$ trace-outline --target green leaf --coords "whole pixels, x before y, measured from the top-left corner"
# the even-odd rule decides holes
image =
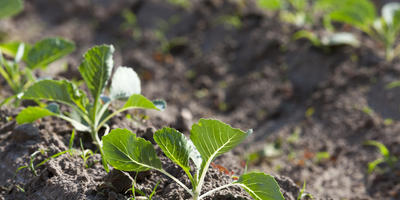
[[[281,0],[257,0],[257,2],[258,6],[264,9],[271,10],[278,10],[282,8],[283,6],[283,4]]]
[[[255,200],[284,200],[284,198],[281,192],[280,193],[280,188],[278,184],[274,178],[272,176],[262,173],[250,172],[252,173],[243,174],[238,180],[238,181],[234,183],[237,184],[244,188]]]
[[[190,152],[189,155],[190,159],[192,160],[196,167],[196,173],[198,173],[201,168],[201,165],[203,161],[201,155],[191,140],[188,140],[188,145],[190,150],[188,151]]]
[[[400,11],[400,3],[394,2],[390,3],[388,3],[383,6],[382,9],[382,16],[386,23],[389,24],[393,24],[393,18],[395,14],[399,9]]]
[[[114,51],[114,47],[111,45],[103,45],[99,46],[96,46],[92,48],[85,53],[83,63],[79,66],[79,70],[83,78],[95,101],[97,101],[102,93],[111,75],[113,67],[113,60],[112,55]]]
[[[400,3],[394,2],[393,2],[385,4],[382,8],[382,17],[387,25],[394,28],[397,32],[400,27]]]
[[[16,14],[20,12],[23,8],[23,4],[22,0],[0,0],[0,19],[2,18],[11,16]]]
[[[75,50],[75,45],[73,42],[60,38],[48,38],[38,42],[32,47],[28,53],[26,62],[27,62],[29,68],[34,69],[38,67],[44,67],[53,62],[59,59]]]
[[[368,163],[368,174],[370,174],[375,170],[378,165],[386,161],[385,160],[384,158],[379,158],[381,159],[378,159]]]
[[[380,152],[381,155],[387,158],[391,157],[390,156],[390,153],[386,146],[383,144],[377,141],[369,140],[364,143],[365,145],[374,146],[378,148]]]
[[[316,5],[316,8],[323,10],[328,13],[327,15],[331,20],[344,23],[349,24],[359,29],[364,31],[368,29],[370,25],[372,25],[376,17],[376,12],[374,4],[369,0],[343,0],[339,1],[335,0],[319,0]]]
[[[218,156],[229,151],[242,142],[248,135],[248,133],[241,131],[243,130],[233,128],[226,124],[217,120],[211,119],[200,119],[198,123],[192,126],[190,138],[197,149],[201,155],[203,162],[202,166],[207,166],[214,159]],[[207,170],[206,168],[202,170]]]
[[[322,45],[320,40],[317,35],[310,31],[304,30],[299,30],[301,31],[297,31],[293,36],[293,39],[297,40],[302,38],[307,39],[311,42],[313,46],[320,47]]]
[[[0,44],[0,50],[5,54],[12,57],[16,57],[18,50],[21,44],[24,44],[25,46],[23,58],[24,62],[25,61],[27,57],[27,55],[31,47],[29,44],[24,43],[16,41],[12,42],[4,43]]]
[[[139,94],[132,94],[134,95],[130,96],[126,103],[124,104],[123,109],[130,109],[137,108],[148,109],[152,109],[159,110],[153,103],[153,102],[149,100],[145,97]]]
[[[68,81],[64,80],[59,81],[53,80],[42,80],[35,83],[30,87],[27,90],[22,97],[23,99],[42,100],[54,101],[66,104],[72,106],[75,104],[83,110],[85,110],[85,106],[88,100],[83,92],[78,89],[75,85]]]
[[[126,99],[130,97],[131,95],[136,94],[140,94],[141,92],[141,87],[140,80],[137,74],[133,69],[126,67],[119,67],[116,71],[112,79],[112,81],[110,91],[110,97],[113,99]]]
[[[17,115],[16,120],[18,124],[29,123],[31,123],[41,118],[48,116],[53,116],[57,115],[57,114],[45,108],[37,107],[33,107],[31,106],[24,109]]]
[[[188,141],[186,137],[181,133],[173,128],[169,128],[165,127],[165,128],[159,130],[154,133],[154,139],[165,154],[170,159],[181,167],[184,171],[189,172],[190,170],[189,162],[190,146],[188,145]]]
[[[161,162],[157,156],[152,144],[142,138],[138,138],[135,134],[130,131],[126,129],[114,129],[108,134],[102,137],[104,157],[110,165],[119,170],[128,171],[137,171],[137,172],[150,170],[151,169],[162,169]]]

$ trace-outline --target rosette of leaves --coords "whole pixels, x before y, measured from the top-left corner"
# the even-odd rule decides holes
[[[40,69],[44,69],[53,62],[67,55],[75,50],[75,45],[73,42],[60,38],[47,38],[38,42],[32,46],[28,44],[20,42],[12,42],[0,44],[0,74],[5,80],[14,93],[14,95],[3,100],[0,104],[1,105],[8,103],[14,100],[15,106],[19,106],[19,98],[20,93],[33,84],[36,80],[34,73],[35,70]],[[12,59],[8,59],[2,55],[5,55],[9,58],[14,58]],[[24,64],[24,67],[20,66]]]
[[[106,128],[105,135],[108,131],[107,121],[117,114],[130,109],[151,109],[160,110],[165,108],[165,102],[161,101],[151,101],[141,95],[140,81],[136,73],[130,68],[120,66],[114,73],[108,97],[104,93],[113,69],[113,56],[114,48],[110,45],[101,45],[89,49],[84,55],[83,61],[79,67],[79,71],[85,82],[91,97],[71,82],[66,80],[42,80],[35,83],[23,93],[22,99],[39,100],[44,100],[52,102],[45,107],[36,106],[28,107],[21,111],[15,119],[19,124],[26,123],[31,123],[40,118],[48,116],[53,116],[61,118],[71,123],[79,131],[89,132],[95,143],[103,156],[102,146],[102,142],[97,134],[102,127]],[[124,105],[113,112],[109,112],[110,105],[119,100],[125,101]],[[70,108],[70,112],[66,113],[60,112],[58,103],[63,104]],[[108,166],[103,162],[104,166]]]
[[[400,31],[400,3],[394,2],[385,4],[382,8],[381,12],[381,16],[378,16],[375,6],[371,1],[367,0],[359,1],[361,0],[345,0],[341,1],[333,0],[320,0],[316,3],[318,8],[326,11],[325,21],[334,21],[348,24],[368,34],[369,36],[384,45],[385,51],[385,56],[387,61],[390,61],[400,54],[400,46],[396,44]]]
[[[175,129],[166,127],[155,132],[153,137],[155,141],[167,157],[183,169],[191,183],[191,187],[187,186],[163,169],[162,164],[152,144],[144,139],[136,137],[136,135],[127,129],[114,129],[107,135],[103,136],[103,145],[104,157],[110,165],[119,170],[140,172],[150,170],[155,170],[164,174],[173,180],[182,187],[191,195],[194,200],[202,199],[211,194],[222,189],[234,186],[239,186],[243,188],[256,200],[277,200],[284,199],[282,195],[278,184],[272,176],[261,173],[252,172],[241,175],[237,180],[209,191],[202,191],[202,187],[204,183],[206,175],[211,163],[216,157],[229,151],[242,142],[252,131],[245,132],[239,129],[234,128],[222,122],[212,119],[200,119],[199,122],[193,125],[191,130],[190,139]],[[193,165],[189,165],[192,161]]]

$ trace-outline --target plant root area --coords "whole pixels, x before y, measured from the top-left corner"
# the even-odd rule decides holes
[[[188,9],[160,0],[124,0],[102,1],[80,0],[34,0],[26,1],[24,11],[12,19],[0,21],[0,40],[18,40],[32,43],[48,36],[60,36],[75,41],[78,50],[58,63],[52,64],[46,72],[40,72],[37,76],[81,80],[78,69],[82,53],[95,44],[112,44],[116,47],[115,64],[132,67],[142,79],[142,94],[151,99],[164,99],[168,106],[164,112],[146,111],[130,111],[114,118],[109,122],[110,128],[127,128],[155,144],[151,137],[154,131],[166,125],[175,128],[189,136],[190,126],[200,118],[216,118],[243,130],[254,129],[253,134],[231,152],[220,156],[213,164],[206,178],[205,191],[232,181],[235,175],[254,170],[273,175],[280,185],[286,199],[297,199],[302,187],[316,199],[400,199],[400,161],[390,167],[385,163],[379,164],[373,172],[368,173],[368,163],[381,158],[378,149],[364,144],[370,139],[383,143],[394,157],[400,158],[400,88],[390,88],[387,84],[400,79],[400,64],[397,58],[392,63],[385,62],[382,47],[358,31],[353,31],[364,44],[359,48],[339,46],[327,50],[314,47],[306,40],[292,40],[292,36],[299,28],[280,22],[278,17],[268,14],[256,7],[255,1],[211,0],[192,0]],[[32,168],[50,156],[68,150],[73,126],[57,118],[45,118],[32,124],[17,125],[14,119],[20,110],[33,102],[24,102],[20,108],[6,107],[0,108],[0,199],[127,199],[132,196],[131,181],[127,175],[116,170],[106,173],[101,164],[100,157],[88,134],[77,132],[73,144],[75,151],[50,159],[42,165]],[[153,199],[191,199],[184,190],[167,177],[155,171],[128,174],[136,178],[136,188],[149,196],[157,184]],[[205,199],[251,199],[242,188],[231,187],[214,194]],[[189,181],[182,170],[167,159],[155,145],[164,167],[167,171],[189,186]],[[85,163],[81,156],[80,140],[84,149],[91,149],[94,153]],[[1,96],[11,96],[10,89],[1,78]],[[27,167],[15,172],[21,165]]]

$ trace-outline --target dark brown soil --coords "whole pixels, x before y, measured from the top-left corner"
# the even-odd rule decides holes
[[[1,185],[2,199],[119,199],[126,199],[131,195],[129,191],[132,183],[128,176],[117,170],[112,170],[108,175],[100,162],[100,157],[97,153],[87,161],[89,167],[85,166],[79,152],[67,153],[52,159],[36,169],[37,177],[31,170],[23,169],[16,173],[15,170],[19,167],[25,165],[29,162],[28,158],[34,151],[42,150],[46,153],[35,158],[35,165],[45,158],[68,149],[70,126],[64,122],[57,119],[46,119],[34,124],[26,124],[17,126],[13,123],[1,122],[2,132],[0,157],[3,161],[0,166],[2,172],[0,178],[6,182]],[[157,183],[159,182],[154,199],[190,199],[189,195],[182,188],[167,177],[157,172],[149,171],[136,174],[131,173],[131,177],[136,177],[136,188],[149,195]],[[215,168],[211,168],[205,179],[204,191],[232,182],[232,177],[227,175]],[[216,193],[206,199],[251,199],[243,189],[233,187]],[[190,185],[189,179],[186,178],[184,172],[176,165],[170,161],[158,150],[164,167],[168,172],[181,180],[185,184]],[[288,199],[294,199],[299,192],[299,188],[290,180],[286,178],[276,177],[277,181],[282,185],[282,190]],[[228,154],[219,159],[215,162],[226,166],[228,160],[232,170],[237,174],[243,173],[243,168],[237,167],[241,165],[235,156]],[[139,128],[133,128],[134,123],[130,123],[129,127],[125,127],[135,131],[139,136],[148,139],[152,138],[154,128],[143,129]],[[2,119],[14,115],[8,110],[1,110]],[[79,133],[78,138],[85,138],[85,133]],[[123,128],[124,124],[113,124]],[[87,143],[83,146],[91,146]]]
[[[254,1],[212,0],[193,0],[193,8],[183,9],[160,0],[132,0],[102,1],[79,0],[64,1],[31,0],[26,2],[25,11],[13,19],[0,21],[0,30],[7,34],[6,39],[33,42],[46,36],[62,36],[76,41],[78,50],[66,59],[70,66],[66,72],[60,68],[61,62],[51,66],[49,71],[39,74],[80,79],[77,69],[82,53],[94,44],[111,43],[116,46],[116,64],[133,67],[142,79],[142,92],[149,98],[164,98],[169,105],[165,112],[146,112],[151,116],[144,126],[121,117],[111,120],[112,128],[128,128],[139,132],[148,140],[155,128],[170,126],[187,133],[192,123],[203,117],[211,117],[220,119],[244,130],[254,128],[254,134],[230,154],[220,158],[217,162],[236,173],[244,171],[241,163],[251,155],[250,170],[257,170],[276,175],[283,190],[287,192],[287,199],[295,199],[304,181],[309,192],[319,199],[400,199],[400,170],[398,162],[392,169],[380,164],[381,172],[367,173],[367,163],[381,157],[375,148],[363,145],[366,140],[376,140],[385,144],[394,156],[400,157],[400,112],[399,108],[400,88],[386,89],[387,84],[398,79],[400,72],[398,59],[391,63],[384,62],[381,46],[356,31],[363,43],[362,48],[336,47],[326,51],[311,46],[308,41],[292,41],[291,37],[297,28],[279,21],[276,17],[265,14],[254,5]],[[69,124],[53,119],[42,120],[34,125],[38,130],[19,135],[15,123],[4,118],[18,110],[3,108],[0,130],[0,179],[2,196],[7,199],[46,199],[46,196],[69,199],[124,199],[130,183],[127,177],[115,171],[108,175],[102,169],[100,163],[95,163],[90,169],[85,169],[79,156],[64,155],[51,161],[38,169],[39,176],[35,177],[26,168],[13,177],[16,168],[27,164],[30,154],[39,149],[45,149],[49,152],[38,160],[66,149],[71,131]],[[154,172],[138,174],[140,189],[149,193],[157,182],[161,181],[156,194],[158,198],[185,199],[184,193],[167,178]],[[171,45],[168,51],[162,51],[162,43],[154,34],[155,30],[161,30],[168,39],[185,38],[182,42]],[[234,199],[247,198],[239,188],[214,195],[213,199]],[[210,179],[211,183],[219,184],[232,179],[212,168]],[[240,28],[221,22],[222,16],[239,16],[241,23]],[[137,16],[137,23],[128,25],[122,15],[124,9],[132,11]],[[182,174],[172,163],[164,162],[164,166],[173,173]],[[273,146],[278,153],[274,155],[264,150]],[[329,158],[317,159],[321,152],[328,152]],[[132,34],[139,29],[142,34],[133,40]],[[91,147],[90,141],[81,134],[87,148]],[[169,24],[166,30],[160,29],[160,22]],[[15,185],[25,188],[25,193],[19,192]],[[277,174],[289,177],[295,182],[285,178],[279,178]],[[298,138],[292,137],[298,132]]]

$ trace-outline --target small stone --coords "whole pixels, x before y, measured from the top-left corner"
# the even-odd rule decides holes
[[[39,129],[32,124],[23,124],[18,126],[13,130],[13,131],[11,136],[14,141],[19,142],[24,142],[28,140],[37,139],[35,138],[39,137]]]

